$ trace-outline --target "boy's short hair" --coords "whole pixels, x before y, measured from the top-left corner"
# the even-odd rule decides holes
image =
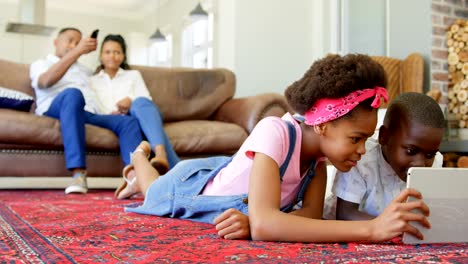
[[[388,127],[401,123],[403,117],[409,122],[416,122],[434,128],[445,128],[445,120],[444,115],[438,103],[432,98],[422,93],[410,92],[406,92],[393,99],[388,108],[384,120],[384,125]]]
[[[76,31],[81,34],[83,33],[78,29],[73,27],[66,27],[61,29],[60,29],[57,35],[58,36],[59,36],[63,33],[70,30]]]

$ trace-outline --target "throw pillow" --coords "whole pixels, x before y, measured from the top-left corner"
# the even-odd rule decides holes
[[[29,112],[34,101],[34,98],[22,92],[6,88],[0,87],[0,108],[5,108],[17,110],[22,111]]]

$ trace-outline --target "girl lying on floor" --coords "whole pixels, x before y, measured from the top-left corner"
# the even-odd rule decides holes
[[[337,55],[329,56],[314,63],[301,79],[292,84],[285,92],[289,104],[304,117],[302,121],[288,113],[281,118],[269,117],[260,121],[234,157],[215,157],[182,161],[162,177],[146,159],[151,149],[147,142],[142,142],[134,152],[132,160],[135,170],[127,176],[126,192],[145,194],[144,204],[135,208],[125,208],[129,212],[185,219],[216,224],[219,235],[228,239],[251,238],[255,240],[276,241],[325,242],[352,241],[380,241],[387,240],[406,232],[422,238],[421,233],[408,222],[416,221],[429,228],[429,223],[426,217],[429,213],[427,205],[422,202],[405,202],[410,195],[421,199],[421,193],[411,189],[403,190],[376,219],[364,221],[343,221],[321,220],[326,182],[326,158],[340,171],[350,171],[365,152],[365,142],[374,132],[377,120],[377,109],[380,105],[382,96],[387,101],[386,82],[383,68],[368,56],[351,54],[342,57]],[[293,210],[293,206],[302,200],[301,209]],[[423,214],[412,213],[412,209],[419,209]]]

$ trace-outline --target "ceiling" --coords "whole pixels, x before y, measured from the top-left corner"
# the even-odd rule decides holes
[[[45,0],[47,9],[65,10],[77,13],[94,14],[98,14],[102,16],[107,16],[131,19],[134,20],[140,19],[144,16],[155,12],[157,7],[165,4],[168,0],[65,0]],[[20,0],[0,0],[0,3],[4,3],[19,4]]]

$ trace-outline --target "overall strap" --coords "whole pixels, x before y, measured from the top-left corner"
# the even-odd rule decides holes
[[[296,203],[302,201],[304,197],[305,192],[312,179],[315,175],[315,169],[316,161],[313,161],[310,166],[304,178],[301,183],[301,186],[297,195],[296,199]]]
[[[298,192],[295,200],[290,204],[280,209],[284,212],[289,212],[297,203],[303,200],[305,192],[312,179],[315,175],[315,166],[316,162],[314,160],[310,166],[306,174],[300,184],[299,192]],[[287,156],[284,162],[280,168],[280,178],[282,182],[285,171],[289,164],[295,146],[296,136],[296,131],[292,123],[286,121],[288,126],[289,136],[289,147]]]
[[[300,184],[300,187],[296,197],[290,204],[285,206],[286,207],[281,208],[281,211],[286,212],[290,212],[294,207],[296,205],[303,200],[305,192],[306,191],[308,186],[315,175],[315,166],[316,162],[314,161],[313,161],[310,166],[306,174],[302,180]]]
[[[280,175],[280,180],[282,181],[285,173],[287,169],[291,158],[294,151],[296,140],[296,130],[294,126],[291,122],[287,121],[285,121],[288,127],[289,140],[289,144],[287,156],[286,156],[285,160],[281,166],[279,171]]]

